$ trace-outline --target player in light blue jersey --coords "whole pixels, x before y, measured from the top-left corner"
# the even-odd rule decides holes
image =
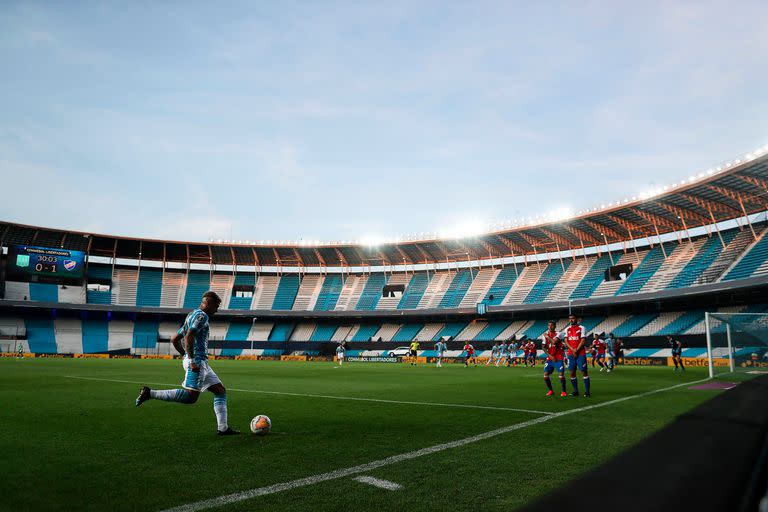
[[[500,350],[499,357],[495,365],[498,366],[509,359],[509,346],[506,341],[502,341],[500,345]]]
[[[346,352],[345,351],[345,346],[343,341],[337,346],[336,351],[336,355],[339,366],[342,366],[344,361]]]
[[[217,422],[217,434],[222,436],[239,434],[239,432],[230,428],[227,421],[227,402],[226,389],[208,363],[209,318],[217,312],[221,302],[220,298],[213,290],[203,294],[200,307],[188,314],[182,326],[171,339],[171,343],[183,357],[183,365],[185,376],[181,389],[153,390],[146,386],[142,387],[135,406],[140,406],[146,401],[152,399],[189,404],[193,404],[198,400],[200,393],[209,390],[214,394],[213,406]]]
[[[442,367],[442,360],[447,349],[447,346],[444,340],[441,340],[436,343],[434,348],[436,353],[436,367]]]
[[[497,341],[493,346],[491,351],[491,355],[487,360],[485,365],[487,366],[493,362],[498,358],[499,351],[500,349],[499,344]]]

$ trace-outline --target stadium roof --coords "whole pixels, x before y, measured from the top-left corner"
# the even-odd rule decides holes
[[[353,267],[425,264],[474,261],[585,249],[692,229],[742,217],[768,210],[768,151],[763,150],[722,166],[639,196],[616,201],[566,219],[530,224],[464,238],[415,240],[384,243],[378,245],[354,243],[212,243],[153,240],[62,230],[0,222],[0,245],[26,244],[86,251],[89,255],[102,257],[220,265],[313,267]]]

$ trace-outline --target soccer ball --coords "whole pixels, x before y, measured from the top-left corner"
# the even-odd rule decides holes
[[[252,419],[250,425],[250,429],[253,434],[260,435],[266,435],[270,430],[272,425],[269,417],[265,415],[258,415]]]

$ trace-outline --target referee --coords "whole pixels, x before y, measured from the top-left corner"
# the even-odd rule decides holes
[[[411,365],[415,365],[416,364],[416,360],[419,347],[419,342],[415,340],[411,342],[410,347],[410,351]]]

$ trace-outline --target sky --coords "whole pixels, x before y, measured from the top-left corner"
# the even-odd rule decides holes
[[[0,3],[0,190],[0,220],[117,235],[197,241],[213,239],[272,240],[361,240],[446,232],[463,225],[482,225],[565,209],[575,211],[623,198],[704,171],[768,143],[768,1],[566,2],[420,2],[415,0],[379,2],[207,2],[5,2]]]

